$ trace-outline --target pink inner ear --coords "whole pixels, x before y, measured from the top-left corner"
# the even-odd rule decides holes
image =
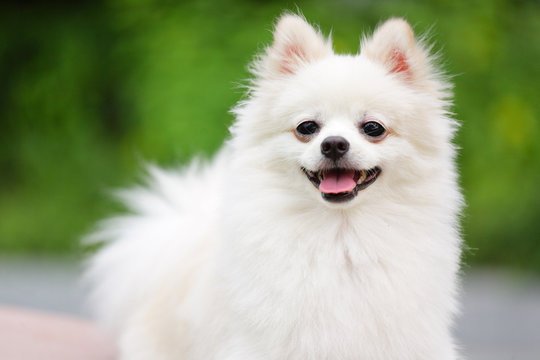
[[[390,59],[391,63],[394,65],[391,71],[393,73],[398,73],[403,72],[409,70],[409,65],[406,58],[405,54],[397,49],[393,49],[391,52]]]
[[[304,51],[300,46],[296,45],[289,45],[285,47],[283,53],[283,57],[281,65],[281,73],[292,74],[295,72],[295,68],[299,61],[305,60],[306,55],[305,55]]]

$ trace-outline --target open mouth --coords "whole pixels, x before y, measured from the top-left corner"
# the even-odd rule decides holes
[[[379,167],[375,167],[368,170],[359,170],[340,168],[325,169],[317,171],[312,171],[302,168],[303,171],[315,187],[320,191],[323,198],[328,201],[337,203],[350,201],[357,195],[359,191],[363,190],[373,183],[382,171]]]

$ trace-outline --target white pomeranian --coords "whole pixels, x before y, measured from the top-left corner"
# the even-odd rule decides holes
[[[443,360],[459,358],[450,332],[456,305],[461,245],[458,214],[462,203],[454,162],[455,149],[451,142],[457,124],[449,116],[450,86],[435,68],[426,48],[403,19],[390,19],[362,41],[360,55],[335,55],[330,42],[300,16],[282,15],[275,28],[273,42],[251,67],[254,77],[246,100],[235,108],[236,121],[231,129],[231,138],[211,164],[196,163],[178,173],[152,168],[149,186],[125,191],[121,195],[134,214],[110,219],[93,238],[106,244],[92,259],[87,275],[94,287],[93,301],[101,321],[117,335],[120,358],[127,360],[364,360]]]

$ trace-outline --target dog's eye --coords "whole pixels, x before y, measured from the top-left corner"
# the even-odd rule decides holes
[[[362,130],[367,136],[375,138],[382,136],[386,131],[386,130],[382,125],[378,123],[373,121],[370,121],[365,123],[361,126]]]
[[[305,121],[298,125],[296,129],[297,133],[301,134],[302,135],[311,135],[317,133],[319,130],[319,126],[316,122],[312,121]]]

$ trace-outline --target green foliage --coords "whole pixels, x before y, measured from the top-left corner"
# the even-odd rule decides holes
[[[241,83],[249,76],[245,64],[271,40],[272,21],[284,10],[296,11],[296,4],[288,1],[220,1],[113,0],[98,2],[33,2],[20,5],[14,2],[0,6],[0,251],[51,252],[78,250],[77,237],[88,231],[96,220],[113,210],[107,190],[136,181],[146,160],[168,165],[186,162],[194,155],[210,156],[221,144],[233,119],[227,112],[242,96]],[[540,271],[540,158],[539,89],[540,9],[536,1],[471,0],[407,1],[317,1],[297,5],[309,20],[320,25],[324,33],[332,32],[335,48],[341,52],[358,52],[359,34],[372,29],[380,21],[391,16],[405,16],[419,33],[428,31],[431,40],[443,55],[448,73],[455,74],[456,116],[463,123],[456,143],[462,148],[459,160],[468,205],[463,218],[464,234],[469,248],[466,261],[511,265]]]

